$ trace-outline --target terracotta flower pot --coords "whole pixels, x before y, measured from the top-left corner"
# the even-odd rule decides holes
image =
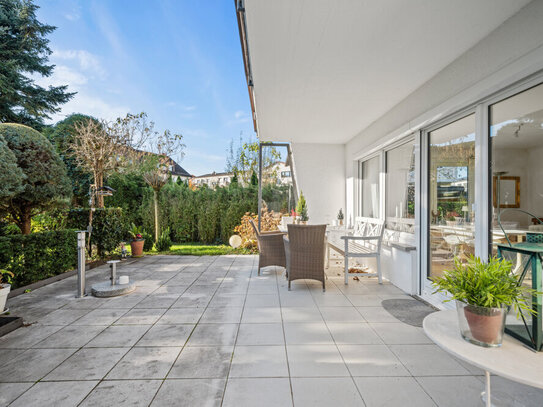
[[[144,239],[139,239],[141,240],[133,240],[130,242],[131,248],[132,257],[140,257],[143,255]]]
[[[481,312],[481,307],[476,308],[468,305],[464,309],[464,313],[473,338],[479,341],[490,344],[494,343],[501,342],[500,337],[503,331],[504,314],[502,309],[488,308],[482,308],[487,311]]]

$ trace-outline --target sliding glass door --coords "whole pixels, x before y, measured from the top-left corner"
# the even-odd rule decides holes
[[[427,250],[428,258],[426,270],[426,285],[430,284],[433,279],[442,275],[444,271],[452,268],[455,256],[464,261],[475,252],[475,161],[475,113],[431,131],[427,135],[428,154],[427,169]]]

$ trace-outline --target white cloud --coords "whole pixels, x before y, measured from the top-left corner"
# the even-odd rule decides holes
[[[235,112],[234,116],[236,119],[240,119],[240,118],[244,117],[245,113],[243,111],[239,110]]]
[[[248,114],[241,110],[237,110],[234,114],[234,118],[226,123],[229,126],[236,124],[239,124],[248,122],[252,119],[251,118]]]
[[[85,50],[54,50],[50,60],[74,61],[77,63],[79,68],[89,74],[103,80],[107,77],[107,72],[103,67],[98,56],[91,53]]]
[[[209,136],[205,130],[201,129],[186,129],[182,131],[183,136],[186,138],[202,139],[206,139],[210,137]]]
[[[113,120],[119,117],[125,116],[130,110],[129,106],[124,106],[110,103],[99,97],[87,94],[83,92],[78,92],[71,101],[62,106],[62,111],[52,116],[51,122],[53,123],[63,119],[67,116],[74,113],[83,113],[98,118],[109,120]]]

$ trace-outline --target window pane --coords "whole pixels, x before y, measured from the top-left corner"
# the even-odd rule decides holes
[[[475,118],[473,114],[434,131],[429,134],[429,212],[428,217],[430,221],[429,239],[430,245],[430,265],[427,276],[432,279],[441,275],[443,271],[452,268],[454,256],[456,256],[465,261],[469,255],[474,254],[474,202],[475,180],[474,174],[475,166]]]
[[[508,243],[503,232],[497,223],[499,214],[502,225],[512,243],[526,240],[526,231],[543,232],[543,228],[534,217],[543,218],[543,184],[541,180],[543,176],[543,84],[542,84],[500,102],[490,107],[491,126],[490,131],[491,143],[492,229],[491,234],[494,254],[496,254],[496,243]],[[521,212],[517,209],[531,213],[531,215]]]
[[[415,199],[415,166],[414,143],[415,142],[411,141],[387,152],[386,155],[386,223],[388,229],[403,232],[414,233]]]
[[[378,156],[373,158],[362,162],[360,168],[361,172],[360,176],[361,182],[361,216],[372,218],[379,218],[379,167],[380,161]]]

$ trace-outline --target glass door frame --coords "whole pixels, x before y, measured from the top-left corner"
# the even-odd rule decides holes
[[[430,185],[429,181],[430,155],[430,133],[468,116],[474,115],[475,149],[475,186],[474,190],[475,214],[475,256],[487,257],[489,232],[480,233],[488,224],[485,217],[488,211],[488,206],[480,203],[488,200],[488,175],[488,168],[489,164],[488,156],[484,154],[488,152],[488,138],[479,123],[483,123],[482,106],[478,105],[472,105],[425,128],[421,131],[420,140],[420,195],[419,199],[420,217],[420,238],[419,265],[420,293],[421,297],[434,304],[438,303],[446,308],[454,307],[453,303],[442,303],[448,297],[439,293],[435,294],[427,273],[430,268],[430,207]],[[485,132],[488,136],[488,128]]]

